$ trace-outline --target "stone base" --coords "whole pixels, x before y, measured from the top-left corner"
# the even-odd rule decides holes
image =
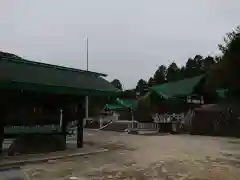
[[[13,142],[7,151],[8,153],[8,155],[23,154],[43,153],[64,150],[66,149],[66,141],[64,136],[62,135],[53,135],[40,134],[36,135],[27,135],[21,136],[14,140]]]
[[[129,131],[128,134],[138,134],[138,131],[136,130],[131,130],[133,131]]]

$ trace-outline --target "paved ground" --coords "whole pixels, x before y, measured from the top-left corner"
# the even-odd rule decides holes
[[[170,180],[174,179],[185,180],[205,180],[209,179],[218,180],[240,180],[240,139],[221,138],[200,136],[180,135],[161,135],[155,136],[131,135],[112,132],[96,131],[86,130],[85,136],[86,143],[97,148],[104,147],[109,149],[109,152],[102,153],[95,155],[67,159],[38,164],[22,166],[22,168],[29,176],[33,180],[55,180],[80,179],[88,179],[92,180],[97,179],[133,179],[140,180],[163,179]]]

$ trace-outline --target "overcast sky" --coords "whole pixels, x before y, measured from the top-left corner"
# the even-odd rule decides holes
[[[0,0],[0,51],[4,51],[11,52],[31,60],[38,61],[84,69],[86,68],[86,62],[84,38],[87,34],[89,38],[89,70],[94,71],[108,73],[108,81],[116,78],[121,81],[125,89],[135,87],[137,82],[141,78],[148,80],[155,71],[159,65],[163,64],[167,65],[174,60],[178,65],[184,64],[189,57],[199,54],[205,56],[217,53],[217,44],[221,43],[224,34],[230,31],[240,23],[239,19],[240,15],[240,0]]]

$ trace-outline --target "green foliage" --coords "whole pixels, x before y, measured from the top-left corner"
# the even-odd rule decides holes
[[[120,90],[124,89],[122,87],[122,85],[120,81],[121,80],[115,79],[110,83],[114,85],[114,87],[115,87]]]
[[[233,46],[237,47],[235,45],[240,46],[236,44],[239,44],[239,40],[240,32],[240,26],[237,26],[237,28],[231,32],[227,33],[225,37],[224,38],[224,44],[220,44],[218,45],[219,49],[223,54],[223,56],[229,54],[233,53]],[[237,50],[238,50],[238,48],[234,49]]]
[[[147,84],[148,84],[149,88],[150,87],[156,84],[154,78],[150,77]]]
[[[137,84],[136,89],[136,93],[141,96],[142,96],[147,93],[145,92],[148,92],[148,84],[145,80],[141,79],[140,79]]]
[[[21,60],[22,58],[14,54],[9,53],[0,51],[0,59],[2,59],[6,58],[7,60],[7,58],[12,59],[16,59]]]
[[[153,76],[153,80],[155,84],[161,84],[166,82],[167,69],[165,65],[161,65],[154,74]]]
[[[190,78],[196,76],[209,72],[210,70],[213,66],[215,64],[221,60],[221,57],[216,57],[208,56],[204,58],[204,57],[200,55],[196,55],[196,56],[187,60],[185,66],[179,67],[178,66],[175,62],[173,62],[167,67],[163,65],[159,66],[159,67],[152,77],[148,80],[148,86],[159,85],[167,82],[171,82],[181,80],[186,78]]]
[[[204,72],[208,72],[216,62],[217,61],[213,58],[215,57],[207,56],[203,61],[203,70]]]
[[[129,89],[131,90],[126,90],[121,93],[118,97],[120,98],[131,99],[135,99],[136,97],[136,90],[134,89]]]
[[[222,56],[218,62],[214,67],[209,73],[207,84],[207,87],[212,89],[223,88],[229,89],[229,95],[232,96],[236,97],[236,96],[240,97],[240,85],[239,81],[240,73],[240,27],[238,26],[235,30],[231,32],[226,34],[224,38],[224,44],[218,45],[218,46],[222,53]]]
[[[181,77],[181,73],[180,69],[175,62],[174,62],[170,64],[167,69],[167,73],[166,77],[168,82],[172,82],[175,81],[180,80],[182,76]]]
[[[202,56],[201,55],[197,55],[193,58],[189,58],[186,64],[186,67],[184,72],[184,76],[187,77],[191,77],[199,75],[203,73],[204,65],[204,60]]]

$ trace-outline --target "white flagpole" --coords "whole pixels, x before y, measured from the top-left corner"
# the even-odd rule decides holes
[[[86,70],[88,71],[89,70],[88,67],[88,37],[87,35],[85,40],[86,46],[86,64],[87,62],[86,67],[87,65],[86,69],[87,68]],[[89,105],[88,96],[86,96],[85,108],[86,112],[85,113],[85,117],[88,118],[89,114]]]

